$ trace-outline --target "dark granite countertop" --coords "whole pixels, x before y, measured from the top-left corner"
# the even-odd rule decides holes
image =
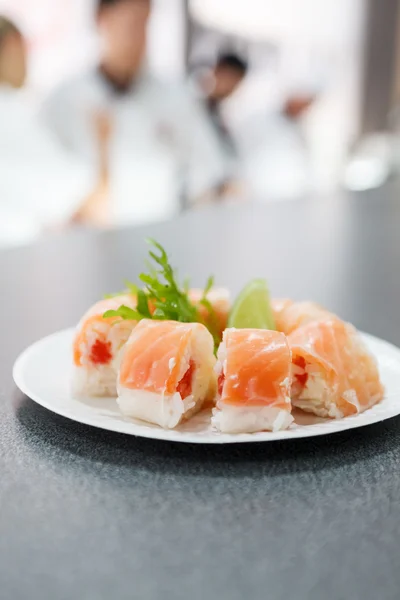
[[[235,292],[252,276],[267,276],[274,295],[314,299],[369,332],[400,345],[400,196],[394,188],[355,197],[337,197],[327,201],[285,202],[259,207],[216,208],[190,214],[174,222],[112,233],[79,232],[30,247],[0,252],[0,598],[6,600],[172,600],[241,599],[296,600],[396,600],[400,599],[400,417],[377,425],[324,438],[234,446],[186,446],[119,435],[76,424],[42,409],[16,391],[10,371],[17,355],[26,345],[51,332],[74,324],[84,310],[105,292],[121,288],[121,279],[138,275],[146,249],[143,238],[150,234],[166,244],[182,274],[193,273],[193,283],[201,286],[210,272]]]

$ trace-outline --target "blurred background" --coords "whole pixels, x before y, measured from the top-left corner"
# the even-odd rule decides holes
[[[306,196],[317,196],[321,201],[337,190],[361,191],[379,187],[398,175],[400,168],[400,17],[399,0],[221,0],[0,0],[0,246],[23,244],[49,233],[55,234],[70,227],[114,227],[173,218],[183,210],[198,210],[211,203],[295,201]]]

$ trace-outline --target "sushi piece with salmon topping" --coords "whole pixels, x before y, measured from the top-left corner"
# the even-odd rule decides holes
[[[273,298],[275,299],[271,299],[271,306],[275,322],[276,330],[283,332],[286,322],[285,316],[286,312],[289,307],[293,306],[294,302],[289,299],[280,299],[282,298],[277,299]]]
[[[282,332],[288,335],[300,327],[314,321],[325,320],[336,316],[316,303],[308,301],[300,302],[296,302],[286,299],[275,299],[271,301],[277,330]]]
[[[122,350],[136,324],[135,320],[122,320],[117,317],[103,318],[103,314],[109,310],[116,310],[122,305],[134,309],[136,305],[136,299],[134,295],[126,294],[99,301],[87,311],[78,324],[73,343],[73,359],[72,392],[75,397],[108,396],[117,396],[116,386],[118,371]]]
[[[256,329],[237,329],[231,328],[225,330],[218,352],[217,372],[218,380],[218,390],[216,406],[213,411],[212,424],[218,431],[226,433],[249,433],[268,430],[275,431],[286,429],[292,422],[290,394],[291,378],[291,352],[285,335],[276,331]]]
[[[359,334],[353,326],[336,318],[328,320],[310,323],[294,331],[288,338],[292,351],[293,371],[292,402],[294,406],[322,417],[340,418],[360,413],[371,407],[382,399],[384,392],[380,379],[376,361],[365,346]]]
[[[184,323],[173,321],[160,321],[145,319],[140,321],[132,333],[125,348],[118,379],[118,402],[121,412],[126,416],[155,424],[167,429],[173,428],[199,411],[206,402],[214,398],[216,387],[214,344],[212,336],[205,326],[199,323]]]

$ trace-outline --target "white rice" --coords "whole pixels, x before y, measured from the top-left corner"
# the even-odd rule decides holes
[[[303,374],[307,372],[308,376],[305,387],[294,384],[292,388],[292,404],[296,407],[324,418],[334,418],[339,419],[344,417],[343,413],[332,399],[336,397],[336,389],[328,386],[322,371],[314,365],[306,365],[306,369],[300,369],[301,373],[297,370],[297,374]]]
[[[95,396],[100,397],[113,396],[117,396],[117,376],[125,345],[135,325],[132,321],[123,321],[113,324],[109,322],[100,320],[93,323],[86,331],[86,343],[82,343],[80,349],[81,355],[81,366],[74,365],[72,376],[72,394],[76,397],[90,397]],[[93,364],[90,359],[91,350],[97,339],[110,344],[110,350],[112,358],[109,364]]]
[[[252,407],[248,406],[233,406],[224,404],[220,402],[217,407],[213,411],[213,415],[211,421],[214,428],[223,433],[252,433],[260,431],[277,431],[287,429],[294,420],[290,412],[276,407],[260,406],[256,406]]]
[[[78,367],[74,365],[72,375],[72,395],[77,398],[90,397],[117,397],[117,392],[116,385],[117,373],[115,369],[112,365],[95,365],[83,367]]]
[[[158,425],[166,429],[172,429],[177,426],[187,414],[195,408],[200,409],[199,405],[195,403],[193,394],[182,400],[180,393],[176,393],[171,396],[167,396],[142,390],[133,390],[126,388],[120,388],[117,401],[121,411],[127,417],[133,418]]]

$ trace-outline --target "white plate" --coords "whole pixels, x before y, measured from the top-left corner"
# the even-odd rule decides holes
[[[165,430],[155,426],[123,417],[119,411],[115,399],[108,398],[77,400],[72,397],[70,391],[70,372],[73,329],[58,332],[37,342],[25,350],[16,361],[13,372],[15,382],[22,392],[44,407],[58,414],[78,422],[109,430],[142,437],[192,443],[221,443],[254,442],[317,436],[360,427],[381,421],[400,414],[400,350],[384,341],[366,334],[362,334],[366,343],[378,360],[382,379],[386,390],[385,397],[382,402],[362,414],[339,420],[322,419],[299,411],[294,414],[295,422],[289,430],[276,432],[263,432],[251,434],[222,434],[212,431],[210,424],[210,411],[204,411],[174,430]]]

